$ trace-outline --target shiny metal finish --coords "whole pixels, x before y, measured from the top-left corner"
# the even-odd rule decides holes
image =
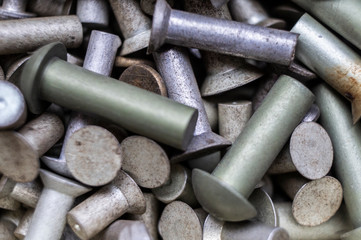
[[[306,12],[300,19],[291,31],[297,33],[301,34],[298,41],[296,56],[298,59],[334,88],[352,103],[352,109],[353,123],[355,123],[361,118],[361,86],[360,88],[361,80],[361,60],[360,56],[344,43],[309,15]]]
[[[99,115],[120,125],[126,129],[180,149],[185,149],[192,137],[197,115],[196,110],[160,96],[113,79],[105,76],[100,75],[61,60],[65,58],[66,52],[64,45],[58,43],[54,43],[45,46],[37,51],[27,63],[23,70],[20,88],[23,92],[29,108],[34,113],[39,113],[51,102],[72,109]]]
[[[158,0],[156,6],[153,18],[152,32],[148,49],[148,52],[153,52],[159,49],[165,43],[196,48],[203,50],[211,51],[268,62],[278,63],[284,65],[289,65],[294,58],[295,48],[298,36],[289,32],[250,25],[238,22],[204,16],[171,9],[165,0]]]
[[[55,17],[34,18],[0,21],[0,36],[3,36],[0,40],[0,55],[20,53],[23,53],[34,50],[46,44],[58,41],[62,42],[67,48],[74,48],[79,47],[83,39],[82,31],[82,27],[78,17],[76,16],[59,16]]]
[[[11,19],[26,18],[35,17],[36,15],[37,14],[27,12],[25,11],[27,4],[28,0],[4,0],[2,1],[2,5],[0,8],[0,19]]]
[[[202,156],[219,150],[229,146],[231,143],[224,138],[212,132],[203,103],[189,58],[185,49],[177,47],[164,49],[160,52],[153,53],[154,58],[159,72],[165,82],[167,89],[169,98],[175,101],[197,109],[199,114],[193,137],[186,151],[171,157],[171,162],[177,162]]]
[[[304,115],[310,107],[314,99],[313,94],[303,85],[297,81],[287,76],[281,76],[268,94],[263,103],[253,115],[240,135],[230,149],[223,158],[211,175],[203,171],[196,169],[193,170],[192,181],[196,196],[198,200],[204,209],[214,216],[222,220],[231,221],[239,221],[252,218],[256,215],[256,211],[247,199],[266,172],[274,159],[287,141],[293,130],[302,119]]]
[[[316,105],[318,104],[312,104],[311,108],[309,110],[305,116],[304,117],[302,121],[303,122],[317,122],[320,116],[320,110],[318,106]]]
[[[104,28],[108,26],[109,24],[109,6],[107,1],[105,0],[78,0],[77,3],[76,10],[76,14],[79,18],[83,26],[90,28]]]
[[[152,239],[146,228],[146,226],[140,221],[122,220],[118,220],[113,223],[98,236],[97,236],[91,239],[96,240],[148,240],[152,240]]]

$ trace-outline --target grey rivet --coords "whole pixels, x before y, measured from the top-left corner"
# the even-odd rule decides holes
[[[155,64],[151,61],[145,59],[137,58],[131,58],[119,56],[117,56],[115,62],[115,67],[121,67],[126,68],[131,66],[140,64],[149,66],[153,68],[155,67]]]
[[[24,208],[20,208],[14,211],[12,211],[2,210],[1,213],[0,220],[2,221],[6,221],[11,223],[12,224],[16,227],[18,226],[20,222],[22,217],[25,213],[23,209]]]
[[[274,15],[286,20],[288,24],[286,25],[290,26],[290,24],[293,24],[298,21],[298,20],[304,13],[305,12],[294,4],[288,2],[281,5],[275,7],[272,12],[273,12]]]
[[[82,32],[82,26],[77,16],[60,16],[56,17],[33,18],[0,21],[0,36],[3,36],[0,40],[0,55],[22,53],[36,49],[44,45],[52,42],[59,41],[65,44],[67,48],[74,48],[79,47],[83,39]]]
[[[278,63],[284,65],[288,65],[293,61],[297,39],[297,35],[284,31],[255,26],[228,20],[214,18],[176,10],[172,10],[164,0],[158,0],[156,6],[153,18],[152,31],[149,44],[148,52],[152,52],[157,50],[165,43],[190,47],[226,54],[268,62]]]
[[[261,79],[258,87],[255,93],[252,97],[252,103],[253,111],[255,112],[262,103],[266,96],[278,79],[278,76],[274,74],[270,75],[265,77],[266,78]]]
[[[18,226],[17,227],[14,232],[14,235],[19,239],[24,239],[28,231],[30,224],[32,218],[34,213],[34,209],[28,209],[23,216],[20,221]]]
[[[142,11],[151,16],[153,15],[156,2],[156,0],[140,0],[140,6],[142,10]],[[167,0],[167,1],[170,6],[174,6],[174,0]]]
[[[44,188],[35,209],[28,231],[25,238],[27,240],[52,239],[56,240],[60,239],[66,223],[66,215],[73,203],[75,198],[91,190],[91,189],[84,186],[78,183],[45,170],[40,170],[40,176],[44,185]]]
[[[108,26],[109,24],[109,6],[106,0],[78,0],[77,2],[76,13],[83,25],[84,26],[90,28],[103,28]]]
[[[14,211],[20,208],[21,204],[17,201],[16,200],[9,196],[5,196],[5,197],[0,198],[0,209],[3,209],[10,210]]]
[[[205,210],[214,216],[222,220],[233,221],[239,221],[251,218],[256,215],[256,211],[247,199],[266,172],[272,162],[288,139],[294,129],[307,111],[311,105],[314,99],[312,92],[299,82],[289,77],[283,75],[273,87],[265,99],[263,103],[253,115],[240,135],[213,172],[209,174],[198,169],[193,170],[192,180],[194,191],[199,202]]]
[[[32,12],[36,13],[41,16],[53,16],[64,15],[68,15],[70,11],[72,6],[73,0],[31,0],[28,5],[28,7]]]
[[[212,130],[215,131],[219,130],[218,129],[218,108],[217,103],[212,102],[204,99],[203,97],[202,99],[207,116],[208,120]]]
[[[19,81],[22,69],[24,65],[30,57],[30,55],[26,55],[26,56],[21,57],[12,62],[9,66],[6,71],[6,80],[13,83],[17,85]]]
[[[37,14],[27,12],[25,11],[28,0],[2,0],[2,5],[0,9],[0,18],[5,19],[11,19],[26,18],[35,17],[36,15]]]
[[[67,62],[68,62],[75,65],[82,66],[83,66],[83,59],[80,58],[72,54],[68,53],[67,54]]]
[[[123,36],[124,40],[121,50],[120,54],[121,56],[129,54],[145,48],[148,46],[151,29],[151,20],[143,13],[141,9],[138,1],[132,0],[109,0],[111,6]]]
[[[18,182],[28,182],[34,180],[38,174],[39,168],[39,162],[38,158],[44,154],[49,149],[62,137],[64,130],[63,122],[54,114],[45,113],[24,125],[18,132],[10,131],[4,131],[0,132],[0,147],[2,153],[0,157],[0,171],[6,176]]]
[[[228,2],[230,0],[210,0],[212,4],[215,8],[219,8]]]
[[[67,219],[68,223],[80,239],[88,239],[94,236],[106,227],[112,222],[127,212],[137,214],[141,214],[145,212],[146,205],[143,194],[132,178],[122,171],[119,172],[115,179],[109,184],[103,187],[91,196],[71,210],[67,215]]]
[[[197,158],[191,159],[187,161],[189,168],[192,169],[196,168],[211,173],[216,167],[220,161],[221,159],[221,152],[219,151]]]
[[[153,54],[158,70],[166,84],[169,98],[178,102],[198,109],[199,114],[194,134],[194,136],[185,152],[179,153],[171,157],[171,162],[177,162],[190,159],[211,153],[223,148],[228,147],[231,143],[222,137],[212,132],[206,113],[203,103],[188,55],[184,48],[176,47],[153,53]]]
[[[256,208],[257,212],[257,214],[256,219],[261,222],[268,225],[276,227],[278,226],[278,217],[275,209],[274,204],[270,196],[261,188],[256,188],[250,196],[249,199],[250,203]]]
[[[144,223],[140,221],[122,220],[117,220],[108,227],[102,232],[98,235],[91,239],[96,240],[149,240],[153,240],[149,234]]]
[[[341,235],[340,240],[358,240],[360,238],[361,234],[361,228],[357,228],[353,230],[348,232]]]
[[[273,72],[274,73],[278,75],[287,75],[296,79],[300,81],[305,84],[317,79],[317,75],[305,67],[304,67],[297,63],[293,62],[288,66],[284,66],[276,64],[271,64],[271,68]]]
[[[305,122],[317,122],[318,118],[319,119],[320,115],[320,111],[319,107],[315,104],[312,104],[311,108],[309,110],[305,116],[304,117],[302,121]]]
[[[1,88],[0,97],[0,130],[4,130],[15,129],[21,126],[25,123],[27,116],[27,109],[24,97],[18,88],[13,84],[9,82],[0,80],[0,90]]]

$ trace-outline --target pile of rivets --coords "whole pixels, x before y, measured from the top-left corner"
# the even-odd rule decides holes
[[[163,240],[304,239],[361,239],[361,124],[361,29],[361,0],[293,0],[289,1],[235,0],[0,0],[0,239],[55,240],[75,240],[79,239],[108,240],[122,239]]]

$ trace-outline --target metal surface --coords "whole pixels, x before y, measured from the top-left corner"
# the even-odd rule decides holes
[[[140,6],[142,10],[142,11],[151,16],[153,15],[154,10],[156,2],[156,0],[140,0]],[[170,6],[173,6],[175,2],[174,0],[166,0]]]
[[[0,65],[0,80],[3,81],[5,80],[5,75],[2,67]]]
[[[4,209],[13,211],[18,210],[21,206],[21,204],[20,203],[9,196],[5,196],[5,197],[0,198],[0,209]]]
[[[250,58],[257,60],[276,63],[284,65],[289,65],[292,61],[294,57],[296,43],[298,38],[297,34],[293,34],[285,31],[265,28],[227,20],[214,18],[176,10],[172,10],[164,0],[158,0],[156,6],[153,18],[153,23],[148,52],[153,52],[159,49],[165,43],[190,47],[241,57]]]
[[[38,158],[44,154],[48,150],[62,137],[64,130],[63,124],[57,116],[52,114],[45,113],[29,122],[21,128],[18,132],[10,131],[0,131],[0,152],[2,153],[0,156],[0,171],[6,176],[18,182],[28,182],[33,180],[37,177],[39,169],[39,162]]]
[[[0,97],[0,130],[8,130],[15,129],[21,126],[25,123],[27,116],[27,109],[24,97],[20,90],[13,84],[9,82],[0,80],[0,90],[1,88]]]
[[[278,225],[278,217],[275,209],[274,204],[270,196],[261,188],[256,188],[252,193],[249,198],[250,203],[255,207],[257,211],[257,215],[256,217],[257,221],[261,222],[270,226],[277,227]]]
[[[271,64],[271,68],[273,72],[274,73],[278,75],[287,75],[296,79],[302,82],[303,83],[308,83],[312,81],[317,79],[317,75],[308,69],[297,63],[293,62],[288,66],[286,66],[275,64]]]
[[[333,144],[334,150],[334,166],[336,174],[343,187],[345,203],[352,223],[356,229],[361,226],[361,212],[358,210],[361,203],[361,192],[357,190],[361,188],[361,180],[360,175],[361,167],[359,160],[361,157],[361,140],[359,136],[361,129],[360,123],[353,125],[352,122],[352,118],[350,110],[345,101],[334,91],[329,86],[323,85],[318,85],[314,91],[316,96],[316,102],[320,107],[321,113],[320,122],[329,134]]]
[[[167,205],[164,209],[159,220],[158,227],[159,232],[163,240],[170,240],[174,239],[181,240],[187,240],[191,239],[198,240],[202,240],[202,227],[201,222],[196,213],[190,206],[183,202],[179,201],[174,201]]]
[[[78,183],[45,170],[40,170],[40,176],[44,185],[44,188],[34,212],[28,231],[25,238],[27,240],[52,239],[56,240],[60,238],[66,223],[66,215],[73,203],[75,198],[91,190],[91,189],[84,186]]]
[[[167,155],[161,147],[157,143],[152,140],[142,136],[131,136],[122,141],[120,148],[120,154],[122,161],[122,169],[130,175],[139,186],[146,188],[155,188],[159,187],[163,185],[169,180],[170,176],[170,163]]]
[[[4,0],[2,1],[2,5],[0,8],[0,19],[11,19],[26,18],[35,17],[36,15],[37,14],[27,12],[25,11],[27,4],[28,0]]]
[[[203,156],[227,147],[231,144],[228,140],[212,132],[206,113],[204,106],[198,87],[197,82],[187,53],[184,48],[175,47],[173,48],[165,49],[161,52],[152,53],[154,58],[159,72],[163,78],[167,88],[169,98],[175,101],[197,109],[199,114],[193,137],[186,151],[175,155],[171,157],[171,162],[177,162]]]
[[[6,80],[17,85],[20,79],[20,76],[24,65],[30,57],[30,55],[25,55],[25,56],[15,60],[14,62],[10,61],[11,62],[12,62],[6,70]]]
[[[87,239],[91,238],[107,227],[111,223],[127,212],[138,214],[144,213],[146,209],[146,203],[142,192],[133,179],[124,172],[120,170],[114,180],[108,185],[104,186],[84,201],[71,210],[67,215],[67,221],[68,223],[79,238],[83,239]]]
[[[141,9],[138,1],[134,0],[109,0],[112,9],[123,36],[124,40],[120,53],[121,57],[122,56],[138,51],[147,47],[149,43],[149,39],[151,32],[151,20],[143,13]]]
[[[230,0],[210,0],[213,6],[217,8],[219,8],[228,2]]]
[[[311,108],[309,110],[305,116],[304,117],[302,121],[303,122],[317,122],[320,116],[320,110],[318,106],[316,105],[318,104],[312,104]]]
[[[147,231],[145,224],[140,221],[122,220],[118,220],[113,223],[106,229],[100,234],[92,239],[97,240],[121,240],[125,239],[130,240],[153,240]]]
[[[115,67],[122,67],[126,68],[131,66],[140,64],[145,65],[147,65],[153,68],[155,67],[155,64],[153,62],[146,59],[136,58],[130,58],[119,56],[117,56],[115,62]]]
[[[141,64],[136,64],[138,65],[133,65],[124,70],[120,76],[119,80],[129,84],[149,91],[163,96],[167,98],[167,91],[166,86],[162,78],[156,70],[149,66]]]
[[[22,53],[34,50],[46,44],[58,41],[62,42],[67,48],[74,48],[79,47],[83,39],[82,31],[82,27],[78,17],[76,16],[59,16],[57,17],[52,17],[34,18],[0,21],[0,36],[3,36],[0,40],[0,55]]]
[[[0,221],[0,237],[1,239],[12,240],[16,240],[15,235],[14,237],[13,231],[15,227],[14,225],[6,221]]]
[[[360,238],[361,234],[361,227],[359,227],[355,229],[346,233],[342,234],[340,239],[343,240],[358,240]]]
[[[211,175],[203,171],[197,169],[193,170],[192,181],[196,196],[198,200],[204,209],[214,216],[222,220],[231,221],[239,221],[251,218],[256,215],[256,211],[247,199],[250,195],[288,139],[293,130],[302,119],[314,100],[313,94],[303,85],[297,81],[289,77],[283,75],[273,87],[265,99],[263,103],[253,115],[240,135],[230,149],[223,158]]]
[[[76,10],[76,14],[79,18],[83,26],[90,28],[104,28],[108,26],[109,24],[109,6],[107,1],[105,0],[78,0],[77,3]]]
[[[300,19],[291,31],[297,33],[301,34],[298,41],[296,56],[299,60],[313,71],[352,103],[352,109],[353,123],[357,122],[361,116],[361,60],[360,56],[344,43],[309,15],[306,12]]]
[[[216,167],[220,161],[221,159],[221,153],[222,152],[218,151],[205,156],[193,159],[188,160],[187,163],[190,169],[194,169],[195,168],[200,169],[207,172],[211,173]]]
[[[73,1],[74,0],[31,0],[28,5],[28,7],[31,11],[36,13],[41,16],[50,16],[67,15],[69,14]]]
[[[15,237],[22,240],[23,239],[24,239],[28,231],[30,224],[32,218],[34,213],[34,209],[30,208],[29,208],[22,217],[20,221],[18,226],[17,227],[14,232]]]
[[[64,45],[58,43],[54,43],[45,46],[37,51],[27,63],[23,70],[20,88],[23,92],[29,108],[34,113],[39,113],[49,104],[45,101],[53,102],[64,107],[74,110],[78,110],[99,115],[120,125],[126,129],[180,149],[185,149],[192,138],[197,116],[196,110],[155,94],[95,73],[68,63],[60,59],[64,59],[66,51]]]
[[[255,94],[252,97],[252,103],[253,111],[255,112],[262,103],[266,96],[278,79],[278,76],[274,74],[271,74],[271,75],[264,77],[266,78],[261,79],[258,87]]]
[[[217,131],[218,129],[218,108],[217,103],[209,101],[203,98],[202,97],[203,104],[205,109],[209,124],[210,124],[211,128],[213,131]]]

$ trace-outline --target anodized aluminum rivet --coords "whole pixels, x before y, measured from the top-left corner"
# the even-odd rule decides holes
[[[62,121],[55,114],[44,113],[35,119],[29,122],[21,128],[18,132],[12,131],[0,131],[0,152],[2,153],[0,156],[0,171],[6,176],[18,182],[28,182],[34,180],[38,174],[39,170],[39,157],[43,155],[48,150],[61,138],[64,132],[64,127]]]
[[[286,31],[271,29],[223,19],[214,18],[172,9],[170,7],[165,0],[158,0],[156,6],[153,18],[152,30],[148,50],[150,53],[156,51],[165,43],[201,49],[226,54],[268,62],[276,63],[284,65],[290,65],[294,56],[298,35]]]
[[[122,220],[118,220],[114,222],[102,232],[98,235],[91,239],[94,240],[156,240],[152,238],[148,232],[144,223],[140,221]]]
[[[108,26],[109,24],[109,6],[107,1],[105,0],[77,0],[76,13],[84,27],[91,28],[104,28]]]
[[[0,19],[9,19],[28,18],[35,17],[36,15],[37,14],[27,12],[25,11],[28,0],[4,0],[2,1],[2,5],[0,8]]]
[[[1,88],[0,97],[0,130],[6,130],[15,129],[21,126],[25,123],[27,116],[27,109],[24,97],[20,90],[13,84],[9,82],[0,80],[0,90]]]

